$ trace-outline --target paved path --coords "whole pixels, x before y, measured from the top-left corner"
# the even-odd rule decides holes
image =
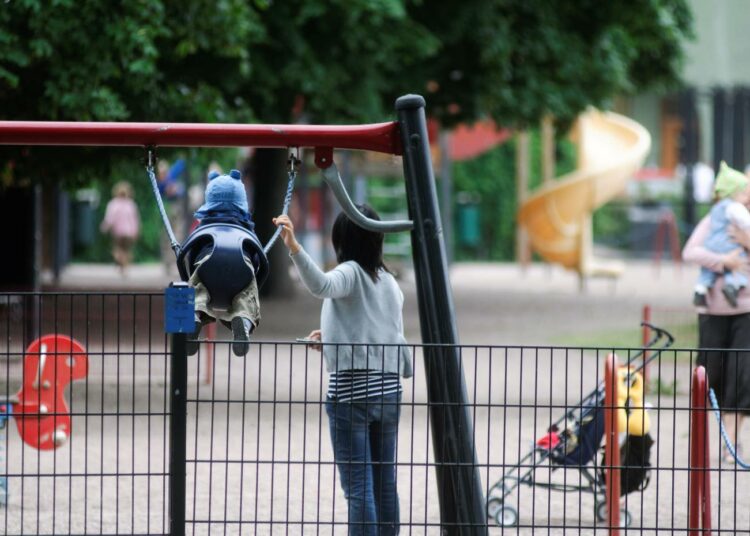
[[[511,263],[460,263],[451,268],[450,275],[460,341],[465,344],[519,344],[532,345],[549,344],[565,334],[594,331],[599,328],[626,329],[639,326],[643,304],[689,310],[693,283],[698,269],[663,263],[659,271],[650,261],[632,261],[627,263],[623,276],[617,280],[603,279],[588,280],[585,291],[580,291],[578,277],[573,273],[550,265],[534,264],[525,269]],[[69,265],[55,288],[62,290],[84,289],[97,290],[161,290],[177,275],[166,276],[161,265],[139,265],[131,268],[127,277],[122,278],[113,265]],[[313,298],[298,284],[293,298],[263,301],[262,305],[263,319],[257,336],[264,339],[296,337],[315,327],[319,312],[319,302]],[[413,273],[406,272],[400,283],[406,297],[405,324],[408,339],[415,342],[420,340],[417,302]]]

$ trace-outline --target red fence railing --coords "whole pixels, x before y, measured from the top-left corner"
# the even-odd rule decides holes
[[[692,380],[690,448],[690,495],[689,526],[692,534],[711,535],[711,478],[709,453],[708,414],[707,404],[708,396],[708,380],[704,367],[699,366],[694,369]]]

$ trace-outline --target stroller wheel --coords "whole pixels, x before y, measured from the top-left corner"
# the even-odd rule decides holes
[[[487,513],[489,518],[493,519],[497,525],[504,527],[515,526],[518,521],[518,516],[517,512],[514,508],[503,503],[502,499],[493,496],[487,503]]]
[[[597,521],[601,522],[605,522],[607,519],[607,508],[606,501],[601,501],[596,503],[595,508],[595,513]]]
[[[630,513],[627,509],[623,509],[621,512],[621,527],[630,527],[632,524],[632,517]]]
[[[601,501],[596,503],[595,508],[596,519],[600,522],[607,522],[607,505],[606,501]],[[628,510],[623,508],[620,512],[620,527],[630,527],[632,523],[632,516]]]

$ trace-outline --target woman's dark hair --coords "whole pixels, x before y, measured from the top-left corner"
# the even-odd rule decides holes
[[[384,233],[365,230],[357,225],[342,212],[338,216],[334,223],[332,231],[332,241],[337,257],[337,261],[341,263],[352,260],[357,262],[375,282],[379,279],[378,271],[381,269],[389,271],[383,262],[383,249]],[[369,206],[365,204],[356,206],[362,214],[371,219],[380,220],[380,216]]]

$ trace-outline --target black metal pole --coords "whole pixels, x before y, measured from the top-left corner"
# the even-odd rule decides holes
[[[426,346],[424,352],[429,407],[443,535],[487,535],[487,527],[484,500],[474,444],[474,433],[458,342],[457,330],[448,273],[445,246],[427,134],[424,99],[418,95],[406,95],[397,99],[396,104],[403,146],[403,161],[410,217],[415,222],[411,237],[417,288],[422,339],[425,344],[438,344],[442,346]]]
[[[443,218],[444,234],[447,261],[450,266],[455,259],[453,205],[453,195],[452,162],[450,154],[450,135],[445,131],[441,130],[439,137],[439,143],[441,159],[440,164],[441,199],[442,203],[441,210]]]
[[[683,122],[683,127],[680,151],[680,160],[685,168],[685,179],[683,199],[683,220],[691,232],[696,223],[696,210],[694,194],[694,175],[696,163],[700,160],[699,153],[699,135],[696,92],[692,88],[681,92],[679,99],[680,116]]]
[[[169,492],[169,528],[171,536],[185,536],[186,451],[187,400],[187,362],[186,333],[173,333],[171,337],[170,418],[170,454],[169,471],[170,475]]]
[[[712,97],[713,113],[713,164],[715,172],[718,173],[721,160],[726,160],[726,154],[725,150],[726,142],[725,132],[726,130],[725,101],[726,101],[724,88],[718,87],[713,89]]]
[[[745,88],[736,86],[733,90],[733,110],[732,114],[734,118],[733,123],[733,131],[732,135],[733,141],[732,166],[736,169],[743,170],[747,162],[745,154],[746,138],[747,134],[745,121],[747,102],[745,95]]]

